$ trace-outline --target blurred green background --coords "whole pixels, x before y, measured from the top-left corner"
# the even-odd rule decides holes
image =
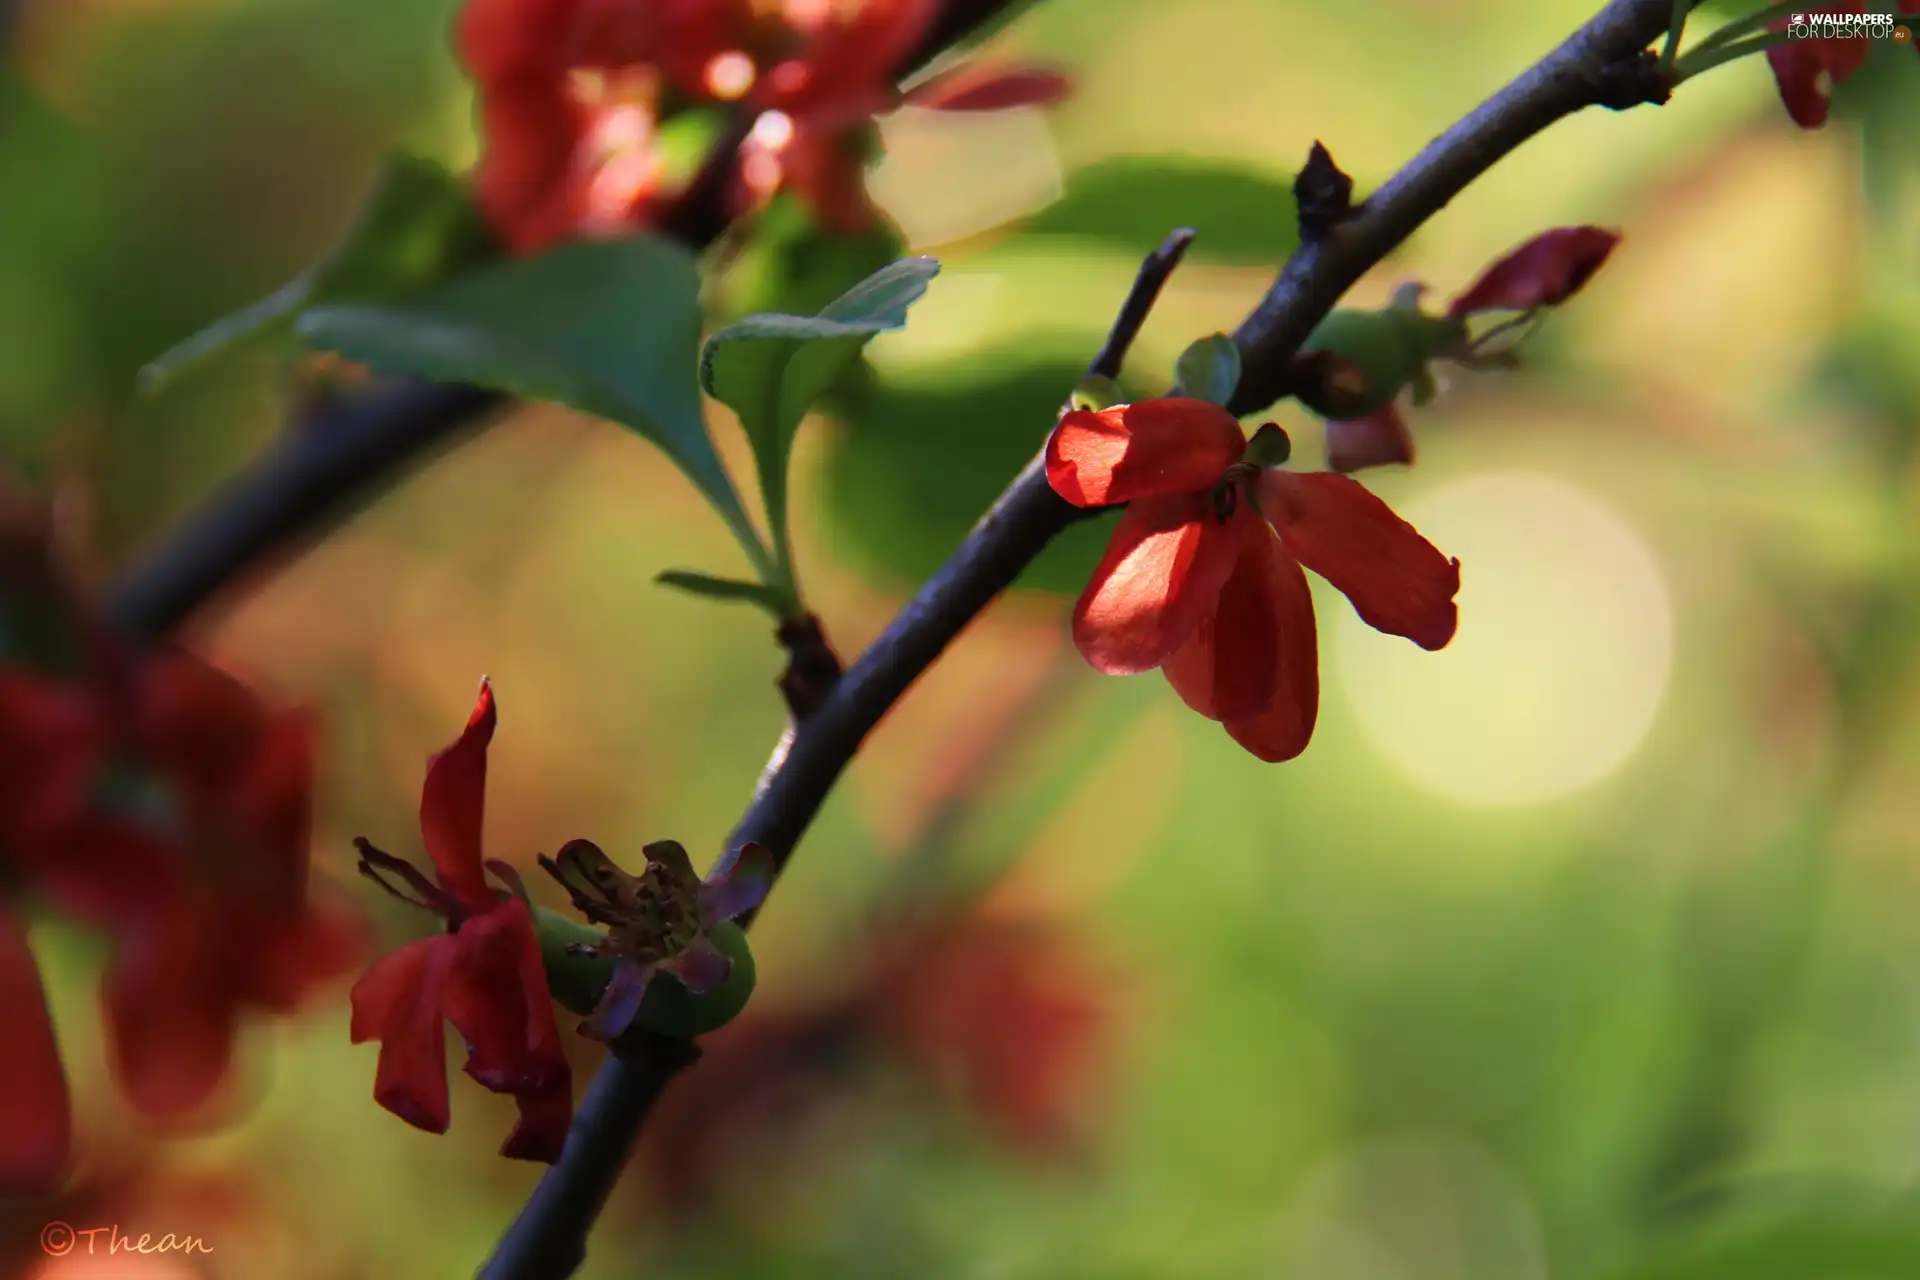
[[[1592,221],[1626,230],[1611,265],[1532,345],[1527,374],[1460,378],[1416,420],[1420,465],[1366,479],[1463,565],[1460,638],[1437,656],[1365,630],[1338,595],[1320,594],[1325,710],[1309,754],[1280,768],[1255,762],[1153,678],[1102,680],[1080,665],[1061,621],[1104,530],[1081,529],[907,696],[833,798],[756,933],[759,1017],[800,1016],[833,994],[908,865],[987,889],[984,912],[1071,940],[1112,1032],[1073,1077],[1077,1140],[1068,1151],[1012,1148],[913,1073],[866,1069],[728,1137],[716,1186],[691,1199],[638,1169],[614,1193],[585,1276],[1308,1278],[1319,1280],[1871,1280],[1920,1274],[1920,684],[1920,531],[1913,438],[1920,423],[1920,64],[1879,47],[1822,134],[1795,132],[1757,59],[1705,77],[1664,108],[1580,115],[1502,162],[1355,292],[1371,303],[1411,276],[1448,295],[1508,246],[1547,226]],[[875,197],[946,269],[841,414],[803,433],[797,486],[803,580],[843,653],[858,651],[1036,445],[1148,247],[1178,221],[1203,232],[1132,357],[1129,380],[1157,388],[1187,340],[1237,323],[1288,246],[1284,184],[1316,138],[1369,186],[1588,15],[1575,1],[1044,0],[996,43],[1070,66],[1079,92],[1050,114],[891,118]],[[61,493],[103,580],[269,442],[290,407],[282,363],[240,354],[144,401],[131,388],[143,360],[295,274],[341,230],[392,145],[464,165],[474,154],[467,92],[446,46],[451,0],[44,0],[23,6],[0,95],[0,421],[9,461]],[[281,696],[317,702],[329,726],[315,865],[400,942],[425,924],[358,889],[349,838],[412,853],[423,758],[453,737],[483,672],[502,705],[488,813],[488,853],[524,864],[578,835],[630,856],[652,838],[717,850],[781,726],[776,653],[757,618],[652,587],[670,566],[738,572],[738,553],[683,480],[642,441],[600,423],[529,409],[409,478],[325,543],[206,615],[194,642]],[[421,1135],[372,1105],[373,1048],[347,1044],[345,990],[253,1035],[234,1126],[186,1139],[142,1130],[115,1096],[101,1061],[90,941],[40,929],[82,1128],[83,1167],[65,1199],[0,1215],[0,1272],[38,1277],[432,1277],[471,1274],[539,1173],[495,1157],[509,1108],[458,1078],[451,1134]],[[47,1219],[205,1237],[211,1256],[46,1260],[35,1239]],[[715,421],[737,477],[751,474],[731,423]],[[1308,465],[1319,428],[1283,410]]]

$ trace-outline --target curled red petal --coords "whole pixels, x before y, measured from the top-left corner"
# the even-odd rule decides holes
[[[62,914],[86,923],[117,928],[131,928],[166,911],[179,890],[185,853],[178,845],[151,828],[108,815],[89,813],[22,859],[21,865],[38,889]]]
[[[72,1136],[70,1098],[37,967],[23,930],[14,919],[0,913],[0,1026],[6,1027],[7,1047],[0,1055],[0,1197],[36,1197],[46,1195],[57,1184],[69,1160]]]
[[[1182,645],[1204,617],[1213,611],[1241,548],[1238,529],[1217,523],[1207,494],[1183,494],[1136,501],[1126,510],[1072,617],[1074,640],[1089,663],[1106,674],[1135,674],[1156,668]],[[1243,504],[1234,520],[1250,518]]]
[[[1459,561],[1450,560],[1377,497],[1350,478],[1333,474],[1269,471],[1261,478],[1261,506],[1292,556],[1345,594],[1363,620],[1380,631],[1409,638],[1424,648],[1435,651],[1449,643],[1456,631]]]
[[[1376,412],[1357,419],[1326,423],[1328,469],[1342,474],[1383,465],[1411,465],[1415,459],[1415,447],[1407,422],[1396,405],[1388,404]]]
[[[1599,269],[1620,241],[1619,233],[1596,226],[1576,226],[1549,230],[1520,245],[1488,268],[1473,285],[1454,300],[1448,314],[1456,318],[1482,311],[1503,309],[1524,310],[1559,305],[1578,292]]]
[[[458,741],[430,758],[422,794],[420,817],[425,846],[436,867],[441,885],[472,910],[484,910],[493,904],[493,895],[485,883],[481,841],[488,748],[498,721],[490,682],[483,679],[469,720]]]
[[[353,1044],[376,1040],[381,1044],[374,1091],[375,1102],[408,1123],[429,1133],[445,1133],[451,1119],[442,1016],[444,993],[457,950],[453,936],[440,935],[416,941],[376,961],[351,991],[351,1037]]]
[[[1087,507],[1123,503],[1140,499],[1211,490],[1245,451],[1246,439],[1237,421],[1226,409],[1203,400],[1164,397],[1098,411],[1076,410],[1063,415],[1049,440],[1046,453],[1048,481],[1057,494],[1077,506]]]
[[[486,912],[467,919],[454,937],[456,957],[445,988],[443,1013],[468,1043],[467,1074],[492,1091],[516,1094],[547,1092],[570,1080],[570,1068],[563,1053],[534,922],[524,901],[508,897]]]
[[[1803,129],[1821,128],[1829,116],[1832,88],[1852,76],[1864,62],[1867,51],[1865,40],[1855,38],[1793,40],[1767,49],[1766,56],[1781,98],[1792,120]],[[1864,5],[1855,0],[1809,8],[1805,13],[1864,13]],[[1770,25],[1770,31],[1785,31],[1790,23],[1789,15],[1785,15]]]
[[[563,1150],[572,1119],[573,1103],[570,1081],[544,1091],[522,1092],[515,1097],[520,1117],[499,1151],[503,1157],[551,1164],[558,1160]]]
[[[1052,105],[1071,95],[1073,80],[1059,68],[981,59],[972,61],[930,78],[907,95],[907,103],[920,108],[953,112],[994,111],[1026,106]]]

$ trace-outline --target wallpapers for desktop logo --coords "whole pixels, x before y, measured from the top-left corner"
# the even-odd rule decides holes
[[[1888,39],[1904,42],[1912,38],[1908,26],[1896,22],[1894,16],[1886,13],[1803,12],[1789,14],[1787,33],[1793,39]]]

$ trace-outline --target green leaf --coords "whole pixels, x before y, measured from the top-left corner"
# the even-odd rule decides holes
[[[821,228],[803,202],[789,195],[781,195],[754,217],[742,248],[731,260],[709,297],[708,315],[729,322],[754,313],[777,312],[800,315],[815,314],[854,285],[903,256],[904,245],[894,230],[883,223],[858,236],[831,235]]]
[[[1231,338],[1221,332],[1193,342],[1179,358],[1176,368],[1178,384],[1185,395],[1224,406],[1229,402],[1240,380],[1242,368],[1241,355]]]
[[[811,317],[769,313],[746,317],[714,333],[707,341],[700,360],[701,381],[706,390],[738,413],[753,449],[778,565],[790,570],[787,527],[787,475],[793,439],[805,414],[852,366],[867,343],[880,332],[904,326],[910,305],[924,295],[940,264],[929,256],[899,259],[867,277]]]
[[[833,436],[821,475],[825,531],[833,551],[886,589],[914,588],[945,562],[983,513],[1044,443],[1060,409],[1081,379],[1084,367],[1064,353],[1037,355],[1032,349],[1013,345],[946,363],[924,377],[873,378],[834,407],[844,429]],[[1099,559],[1118,515],[1104,515],[1076,523],[1050,545],[1016,584],[1023,589],[1078,596]],[[1120,401],[1140,398],[1139,387],[1123,389]]]
[[[781,592],[763,584],[715,576],[687,570],[668,570],[658,575],[655,580],[658,584],[717,601],[754,603],[766,609],[778,619],[785,619],[790,603]]]
[[[1284,260],[1298,244],[1296,206],[1288,179],[1226,163],[1179,156],[1125,156],[1102,161],[1068,176],[1063,197],[1036,214],[1019,233],[1024,236],[1059,236],[1090,242],[1129,256],[1142,256],[1158,247],[1175,227],[1192,227],[1199,233],[1189,252],[1190,259],[1271,264]]]
[[[571,243],[541,255],[497,263],[384,306],[340,305],[311,308],[300,317],[299,332],[306,342],[389,373],[485,386],[531,399],[551,401],[626,425],[661,448],[713,504],[760,567],[765,555],[707,432],[695,373],[699,346],[698,273],[687,251],[663,239],[643,236],[611,241]]]
[[[442,278],[492,252],[490,238],[470,198],[464,180],[432,161],[398,152],[386,160],[365,203],[346,234],[318,264],[271,295],[208,326],[151,362],[140,374],[140,390],[152,393],[191,367],[247,339],[288,333],[302,309],[322,304],[382,302]]]

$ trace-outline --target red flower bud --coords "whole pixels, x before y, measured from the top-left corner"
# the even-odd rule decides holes
[[[1477,280],[1451,303],[1448,315],[1457,318],[1489,310],[1527,311],[1559,305],[1583,288],[1604,263],[1621,240],[1619,233],[1595,226],[1577,226],[1549,230],[1524,243],[1486,269]]]

